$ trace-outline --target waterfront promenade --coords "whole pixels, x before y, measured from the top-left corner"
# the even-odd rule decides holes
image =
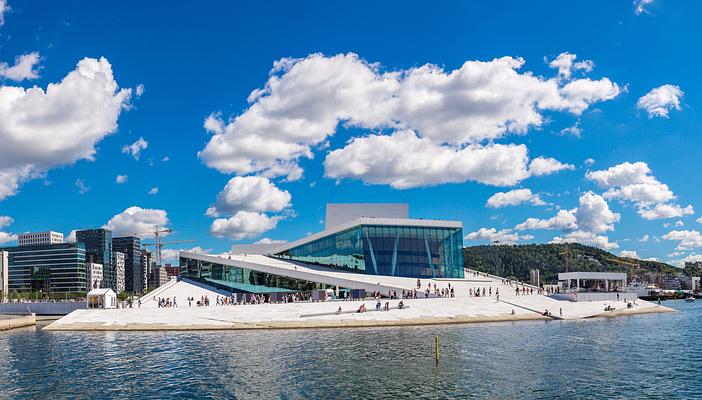
[[[7,330],[29,326],[36,325],[36,318],[35,314],[23,315],[10,315],[0,314],[0,331]]]
[[[459,280],[425,280],[422,285],[429,283],[443,289],[450,283],[456,297],[424,298],[424,293],[420,292],[417,299],[403,299],[405,309],[398,309],[400,300],[380,299],[382,307],[389,301],[390,311],[376,311],[376,300],[308,302],[285,303],[281,304],[215,305],[216,293],[184,281],[169,283],[167,287],[152,295],[146,296],[141,308],[102,310],[78,310],[47,326],[46,330],[188,330],[314,328],[393,326],[561,319],[567,320],[675,311],[666,307],[640,300],[629,310],[624,302],[574,302],[556,299],[540,294],[516,294],[514,283],[510,284],[500,278],[481,275]],[[153,300],[153,296],[160,297],[177,298],[178,307],[158,308]],[[188,306],[187,297],[198,299],[205,294],[210,298],[210,306]],[[492,290],[492,296],[472,297],[469,292],[483,289]],[[416,284],[416,279],[407,278],[407,282],[393,278],[393,285],[402,286]],[[606,305],[615,306],[615,311],[604,312]],[[367,312],[357,313],[361,304],[365,304]],[[545,310],[549,311],[551,316],[543,316]],[[500,295],[499,302],[496,295],[498,288]],[[336,313],[341,306],[341,314]]]

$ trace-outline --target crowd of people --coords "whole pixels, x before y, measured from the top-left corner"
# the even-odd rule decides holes
[[[423,284],[422,280],[417,278],[416,289],[406,289],[399,292],[391,289],[386,292],[378,291],[371,292],[371,297],[377,301],[376,310],[384,309],[389,310],[389,301],[385,302],[384,308],[381,299],[395,300],[400,299],[417,299],[423,295],[424,298],[456,298],[456,287],[449,282],[441,288],[437,282],[427,282]],[[214,304],[218,306],[275,303],[293,303],[313,300],[311,293],[300,292],[299,293],[253,294],[233,294],[229,296],[216,296]],[[545,289],[533,287],[512,279],[501,278],[502,285],[513,287],[516,296],[553,293],[550,288]],[[498,303],[500,300],[500,287],[484,286],[476,287],[468,287],[467,293],[468,297],[495,297]],[[189,307],[196,306],[209,306],[211,299],[206,295],[202,295],[199,300],[193,297],[186,298]],[[160,308],[179,307],[175,296],[171,298],[154,298]],[[340,300],[361,300],[365,297],[361,294],[359,298],[353,298],[351,290],[342,290]],[[475,271],[471,273],[475,277],[491,277],[487,274]],[[365,309],[358,308],[357,312],[365,312]],[[400,300],[400,309],[405,304]]]

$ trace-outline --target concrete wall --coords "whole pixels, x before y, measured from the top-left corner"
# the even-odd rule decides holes
[[[625,301],[623,300],[632,301],[638,298],[637,294],[632,292],[616,293],[613,292],[601,293],[578,292],[577,295],[574,293],[561,293],[549,295],[551,297],[559,300],[576,301],[580,302],[587,301]],[[619,299],[617,299],[617,295],[619,295]]]
[[[85,301],[78,302],[55,302],[15,303],[0,303],[0,314],[22,314],[33,313],[37,315],[66,315],[78,309],[84,309],[88,306]]]
[[[33,314],[30,315],[16,316],[0,315],[0,331],[23,327],[27,326],[31,326],[36,324],[36,316]]]

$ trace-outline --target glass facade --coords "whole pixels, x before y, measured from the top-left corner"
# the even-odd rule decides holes
[[[243,268],[189,258],[180,257],[181,275],[188,278],[228,291],[242,293],[273,293],[296,292],[309,292],[313,290],[334,289],[334,286],[265,273]]]
[[[360,225],[290,249],[278,254],[279,257],[366,274],[420,278],[464,278],[462,242],[462,228],[414,226]]]
[[[8,275],[9,290],[19,292],[42,292],[47,294],[56,293],[85,293],[87,286],[85,260],[86,252],[82,243],[74,244],[60,244],[37,246],[25,246],[5,248],[1,249],[9,252]]]
[[[143,270],[142,265],[141,242],[139,237],[112,237],[112,245],[113,251],[121,252],[125,254],[124,266],[125,272],[125,290],[130,293],[143,293],[146,289],[145,283],[146,277],[146,271]]]
[[[103,266],[103,274],[102,287],[115,289],[114,284],[115,279],[112,260],[112,231],[105,229],[92,229],[88,230],[82,230],[76,231],[76,241],[81,242],[85,245],[86,255],[86,261],[98,263]]]

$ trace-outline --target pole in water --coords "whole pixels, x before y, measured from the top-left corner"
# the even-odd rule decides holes
[[[439,360],[439,340],[438,336],[435,336],[435,357],[436,363],[438,366]]]

